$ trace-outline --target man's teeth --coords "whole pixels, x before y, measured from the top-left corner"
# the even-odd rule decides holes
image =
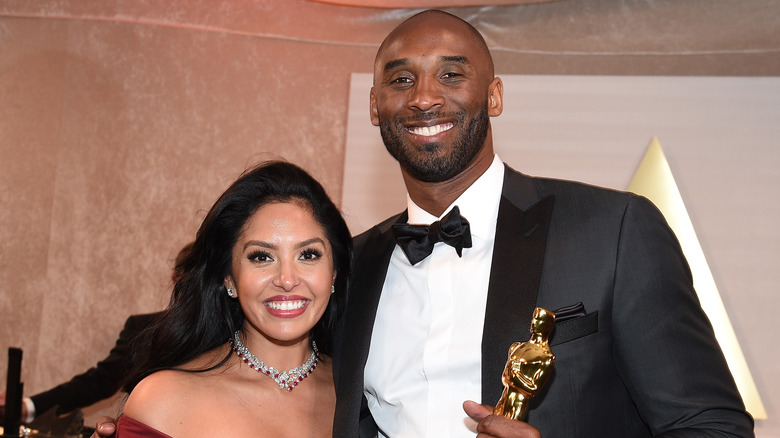
[[[274,310],[286,311],[299,309],[305,306],[308,300],[295,300],[293,301],[270,301],[265,303],[266,306]]]
[[[443,124],[427,127],[414,127],[408,129],[412,134],[424,136],[432,136],[451,129],[455,125],[452,123],[447,123]]]

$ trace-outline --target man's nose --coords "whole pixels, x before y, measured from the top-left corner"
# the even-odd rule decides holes
[[[434,79],[430,78],[419,78],[413,87],[408,105],[412,108],[421,111],[428,111],[444,103],[444,98],[440,83]]]

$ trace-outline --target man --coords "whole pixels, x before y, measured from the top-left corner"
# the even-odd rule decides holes
[[[120,389],[130,370],[131,362],[132,344],[137,335],[153,322],[160,312],[132,315],[128,317],[114,347],[110,351],[108,356],[84,373],[75,376],[70,380],[55,387],[22,400],[21,414],[23,422],[30,423],[38,416],[57,406],[57,415],[65,414],[80,408],[86,407],[112,396]],[[171,273],[171,279],[174,284],[178,279],[179,266],[191,249],[193,242],[190,242],[179,250],[176,257],[174,268]],[[4,410],[5,402],[5,391],[0,391],[0,413]]]
[[[379,127],[388,151],[398,160],[408,192],[408,210],[357,236],[355,274],[341,332],[341,348],[333,358],[338,397],[333,436],[450,437],[479,436],[615,437],[674,436],[752,436],[752,420],[745,410],[708,322],[693,291],[690,273],[675,237],[659,213],[645,198],[572,183],[527,177],[504,166],[494,154],[489,118],[502,114],[502,81],[494,76],[491,56],[480,34],[466,22],[440,11],[425,11],[400,24],[383,42],[376,57],[370,109],[372,122]],[[550,342],[556,365],[540,394],[532,399],[526,423],[491,415],[503,389],[501,378],[511,343],[528,340],[530,320],[536,305],[559,312]],[[454,218],[455,205],[469,221],[469,232],[461,220],[433,224],[417,243],[404,224],[430,224],[440,218]],[[412,255],[408,257],[397,243],[395,234]],[[455,246],[433,242],[438,236]],[[114,429],[108,423],[104,433],[105,437]],[[431,246],[432,255],[421,258]]]
[[[131,344],[136,335],[151,323],[158,313],[131,315],[127,320],[114,346],[107,357],[85,372],[74,377],[69,381],[43,392],[24,399],[22,405],[22,420],[27,423],[56,406],[58,414],[64,414],[80,408],[86,407],[112,396],[119,390],[129,370],[130,362]],[[5,393],[2,391],[0,399],[0,407],[4,407]]]
[[[486,436],[625,437],[663,436],[752,436],[753,422],[744,407],[710,326],[693,289],[690,272],[673,233],[650,202],[637,196],[569,182],[527,177],[503,165],[494,153],[489,118],[502,114],[502,81],[494,76],[492,60],[484,40],[470,24],[440,11],[425,11],[400,24],[383,42],[376,57],[370,107],[372,124],[378,125],[387,149],[399,163],[408,192],[408,210],[357,236],[355,276],[344,320],[342,347],[334,359],[338,400],[334,436],[345,437],[370,436],[475,436],[472,427]],[[535,306],[562,310],[550,342],[557,363],[541,394],[532,399],[526,423],[491,415],[502,389],[501,376],[511,342],[528,340],[528,329]],[[468,220],[470,231],[463,220],[442,221],[414,234],[405,224],[429,224],[455,215],[456,208]],[[462,230],[468,238],[457,240]]]

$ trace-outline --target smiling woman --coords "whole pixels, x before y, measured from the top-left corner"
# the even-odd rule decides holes
[[[331,246],[322,227],[314,218],[310,207],[303,201],[272,202],[259,208],[245,225],[233,249],[231,273],[225,278],[225,287],[235,291],[232,297],[238,299],[245,317],[242,333],[250,351],[271,350],[273,344],[302,344],[307,347],[311,328],[320,320],[328,305],[336,275],[334,268]],[[283,355],[277,360],[266,359],[287,368],[302,362],[283,364],[287,353],[279,352]]]
[[[345,296],[352,254],[350,235],[344,220],[319,183],[300,168],[285,162],[268,162],[245,173],[216,201],[201,225],[191,251],[179,266],[182,273],[174,288],[170,304],[158,323],[148,329],[135,349],[145,357],[126,387],[131,393],[117,427],[117,437],[204,436],[331,436],[335,397],[331,363],[327,356],[331,349],[331,332]]]

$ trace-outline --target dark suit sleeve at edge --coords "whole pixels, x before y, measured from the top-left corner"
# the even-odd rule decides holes
[[[130,345],[133,339],[150,321],[155,314],[133,315],[127,320],[115,345],[107,357],[84,373],[74,377],[69,381],[44,392],[35,395],[31,397],[36,409],[36,415],[42,414],[55,406],[59,405],[58,414],[66,413],[76,409],[88,406],[114,395],[120,388],[129,364]]]
[[[638,409],[654,436],[673,437],[725,436],[754,437],[752,419],[746,411],[708,320],[693,289],[691,275],[676,238],[657,209],[647,199],[635,197],[628,204],[622,225],[615,278],[613,324],[615,328],[615,361]]]

